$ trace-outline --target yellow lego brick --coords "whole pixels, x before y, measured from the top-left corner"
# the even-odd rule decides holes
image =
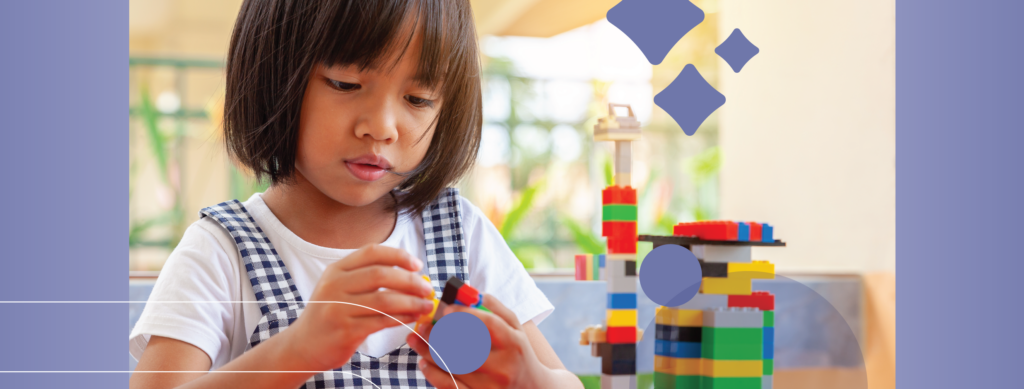
[[[672,374],[679,376],[692,376],[701,375],[703,361],[699,358],[675,358],[669,357],[672,361],[672,367],[673,371]]]
[[[607,309],[606,324],[610,327],[637,327],[637,311],[634,309]]]
[[[775,279],[775,271],[774,264],[767,261],[754,260],[752,263],[744,263],[730,262],[727,267],[728,277],[730,278],[738,276],[754,279]],[[735,275],[732,273],[740,273]]]
[[[654,355],[654,371],[657,372],[669,374],[674,374],[672,357],[658,355]]]
[[[672,308],[661,306],[656,307],[656,313],[655,320],[656,324],[668,325],[672,325],[672,321],[673,313],[674,309]]]
[[[707,277],[703,278],[700,292],[706,294],[729,295],[751,295],[752,289],[752,282],[751,278],[742,277],[730,278]]]
[[[593,255],[591,254],[586,254],[585,269],[586,267],[586,280],[594,280],[593,277]]]
[[[703,311],[699,310],[694,310],[674,309],[674,314],[672,318],[671,325],[681,327],[698,327],[703,326]]]
[[[702,359],[701,366],[701,375],[708,377],[759,377],[763,375],[763,371],[762,360],[728,360]]]

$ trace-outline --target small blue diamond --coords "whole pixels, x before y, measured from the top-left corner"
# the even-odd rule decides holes
[[[607,20],[626,34],[640,49],[651,64],[660,64],[671,49],[683,36],[704,20],[705,13],[690,1],[684,0],[623,0],[608,11],[606,15]]]
[[[715,52],[730,65],[730,66],[737,74],[751,58],[759,53],[759,49],[750,42],[737,27],[724,42],[715,49]]]
[[[705,80],[692,64],[688,63],[672,83],[654,97],[655,104],[667,112],[680,126],[688,136],[693,135],[704,121],[716,110],[725,103],[726,98]]]

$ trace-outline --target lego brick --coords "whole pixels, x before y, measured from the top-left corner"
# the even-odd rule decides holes
[[[737,236],[736,241],[750,241],[750,227],[747,223],[743,222],[737,222]]]
[[[602,237],[637,237],[637,221],[602,221]]]
[[[600,280],[600,257],[597,255],[592,255],[591,258],[592,271],[591,276],[591,280]]]
[[[601,356],[600,351],[600,345],[603,343],[590,343],[591,349],[591,356],[594,357],[599,357]]]
[[[701,375],[707,377],[755,377],[759,380],[762,375],[763,367],[762,360],[730,360],[708,359],[703,359],[701,366]]]
[[[637,205],[637,190],[629,186],[610,186],[602,190],[602,205],[619,204],[628,204]]]
[[[762,240],[762,227],[761,223],[753,222],[746,222],[750,227],[750,233],[749,240],[758,242]]]
[[[604,328],[600,325],[591,325],[581,331],[580,345],[585,345],[599,343],[606,343],[606,332]]]
[[[687,309],[682,309],[672,308],[669,324],[673,326],[682,327],[695,327],[702,326],[703,310]]]
[[[602,373],[612,375],[636,375],[636,360],[617,360],[609,358],[602,358]]]
[[[702,272],[702,277],[714,277],[723,278],[728,276],[729,263],[711,263],[701,260],[699,260]]]
[[[575,264],[575,280],[579,281],[582,280],[587,280],[587,275],[586,271],[587,265],[587,259],[586,254],[578,254],[574,256]]]
[[[597,255],[598,259],[598,263],[600,268],[605,268],[606,264],[606,254],[599,254]]]
[[[679,342],[659,339],[655,339],[654,345],[655,351],[655,355],[659,355],[677,358],[700,358],[702,353],[702,345],[698,342]]]
[[[764,311],[764,327],[774,327],[774,311]]]
[[[671,325],[671,320],[672,308],[661,306],[657,306],[655,310],[655,320],[656,324],[667,325]]]
[[[702,360],[699,358],[678,358],[656,355],[654,357],[654,371],[672,375],[700,375]]]
[[[601,374],[601,389],[636,389],[636,375],[617,375]]]
[[[706,240],[690,236],[682,236],[668,235],[664,236],[644,234],[640,234],[638,240],[646,242],[650,242],[656,245],[673,244],[689,248],[694,245],[736,246],[750,246],[773,247],[785,247],[786,243],[780,240],[766,241],[748,241],[744,242],[738,241],[734,241]]]
[[[728,277],[739,276],[755,279],[775,279],[775,266],[771,262],[759,260],[755,260],[749,263],[745,263],[731,262],[727,264]]]
[[[670,325],[656,324],[656,339],[685,342],[701,342],[701,335],[702,327],[679,327]]]
[[[712,245],[694,245],[695,249],[702,251],[702,255],[697,258],[710,263],[730,263],[735,262],[744,263],[748,263],[752,262],[752,253],[751,246],[734,246]],[[696,246],[702,246],[702,249],[696,249]]]
[[[614,204],[602,206],[602,221],[637,221],[637,205]]]
[[[773,376],[771,375],[764,375],[766,376],[762,376],[762,384],[761,389],[772,389],[773,387]]]
[[[737,223],[730,221],[698,221],[700,222],[680,223],[673,228],[673,235],[682,236],[691,236],[706,240],[736,241],[738,236],[738,227]]]
[[[762,223],[762,242],[774,242],[773,230],[773,226],[767,223]]]
[[[766,376],[770,376],[773,375],[773,359],[764,359],[762,362],[762,375]]]
[[[774,359],[774,327],[764,327],[763,329],[762,358],[767,359]]]
[[[482,294],[470,285],[464,285],[457,291],[457,302],[467,306],[474,307],[478,305],[482,299]]]
[[[711,277],[709,278],[702,278],[702,282],[700,292],[704,294],[721,295],[750,295],[752,292],[752,279],[740,277],[738,278],[719,278]],[[726,298],[726,304],[722,306],[728,306],[728,298]]]
[[[763,339],[763,328],[727,328],[704,327],[702,330],[702,344],[715,346],[720,345],[753,345],[760,352]],[[722,359],[748,359],[746,358],[719,358]],[[754,359],[763,359],[761,358],[751,358]]]
[[[762,377],[711,377],[701,376],[701,389],[761,389],[762,382]]]
[[[741,307],[757,308],[762,311],[773,311],[775,306],[775,296],[768,292],[764,291],[753,291],[751,295],[728,295],[728,307],[732,307],[743,308]]]
[[[717,294],[710,294],[698,293],[689,301],[680,306],[676,307],[676,309],[687,310],[698,310],[702,311],[706,309],[711,309],[719,307],[728,307],[728,296]]]
[[[607,249],[608,253],[617,254],[631,254],[635,255],[637,252],[637,241],[634,236],[633,238],[609,238],[607,242]]]
[[[631,185],[631,173],[615,173],[614,177],[614,181],[616,185],[627,186]]]
[[[636,327],[619,327],[609,326],[606,331],[607,337],[607,343],[612,344],[633,344],[637,343],[637,336],[638,332]]]
[[[675,376],[670,373],[662,372],[658,371],[656,366],[656,369],[653,374],[653,389],[675,389]],[[656,355],[656,362],[658,357]]]
[[[634,253],[630,254],[630,253],[609,253],[605,254],[606,261],[636,261],[637,255]]]
[[[465,283],[457,277],[451,276],[447,281],[443,289],[442,296],[440,300],[445,303],[449,305],[454,304],[457,299],[458,291]]]
[[[585,272],[586,280],[593,280],[593,258],[592,254],[585,254]]]
[[[703,314],[703,326],[717,328],[763,328],[763,315],[760,310],[753,308],[718,308],[705,310]]]
[[[631,141],[615,141],[614,166],[614,173],[631,173],[632,169],[632,152]]]
[[[607,293],[637,293],[637,276],[629,276],[618,274],[614,271],[614,266],[610,266],[607,272]],[[624,262],[622,261],[613,261],[609,264],[613,264],[616,262]]]
[[[637,309],[637,295],[634,293],[607,293],[607,309]]]
[[[606,309],[606,324],[610,327],[637,327],[637,311],[634,309]]]
[[[673,374],[673,359],[670,357],[655,354],[654,357],[654,372],[660,372],[669,374]]]

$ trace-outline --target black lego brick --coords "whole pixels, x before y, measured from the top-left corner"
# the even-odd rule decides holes
[[[628,276],[636,276],[636,261],[627,260],[625,264],[625,275]]]
[[[680,327],[668,325],[658,324],[656,326],[656,339],[669,341],[684,342],[691,342],[700,343],[702,338],[702,327]]]
[[[602,373],[610,375],[631,375],[636,374],[636,360],[616,360],[608,358],[602,358]]]
[[[638,241],[652,242],[655,247],[666,244],[674,244],[686,247],[694,244],[713,245],[740,246],[774,246],[779,247],[786,246],[786,243],[778,239],[773,242],[747,241],[728,241],[706,240],[694,237],[684,236],[669,236],[647,235],[638,235]]]
[[[441,301],[451,305],[455,304],[458,295],[458,291],[464,284],[464,282],[458,278],[453,275],[446,283],[443,290]]]
[[[599,353],[602,359],[615,360],[636,360],[636,344],[617,344],[601,343],[598,347]]]
[[[702,272],[702,277],[711,277],[724,278],[728,276],[728,263],[708,263],[702,260],[699,260]]]

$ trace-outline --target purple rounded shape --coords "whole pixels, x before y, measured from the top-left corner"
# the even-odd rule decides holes
[[[440,368],[453,374],[468,374],[478,369],[487,360],[491,347],[491,341],[489,332],[486,326],[477,316],[464,312],[452,312],[442,317],[432,328],[429,337],[431,349],[431,356]]]
[[[672,307],[684,304],[693,298],[699,290],[702,279],[702,271],[698,260],[690,250],[678,245],[662,245],[649,252],[644,259],[639,273],[640,285],[645,295],[659,305]]]

